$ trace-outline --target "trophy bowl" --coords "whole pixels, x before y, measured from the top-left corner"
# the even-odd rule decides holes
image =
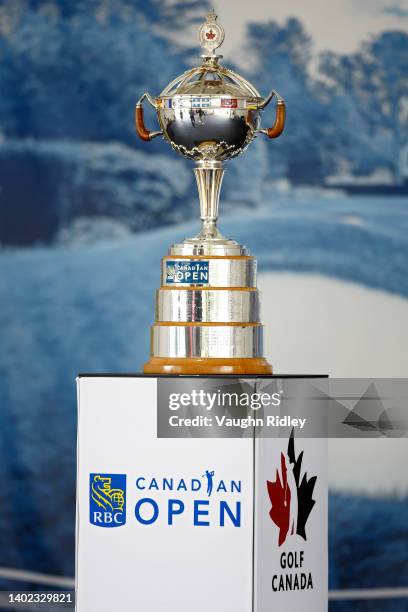
[[[185,157],[196,161],[203,160],[224,161],[242,153],[258,133],[263,133],[272,138],[279,136],[283,129],[285,109],[283,101],[274,89],[264,100],[256,89],[238,74],[218,64],[218,56],[204,57],[202,65],[184,73],[167,86],[156,99],[146,92],[139,101],[136,110],[136,125],[139,136],[145,140],[149,140],[161,134],[171,147]],[[151,132],[144,127],[142,102],[146,98],[155,109],[161,130],[157,132]],[[277,100],[275,125],[268,130],[260,130],[261,112],[274,96]]]
[[[260,106],[263,100],[256,90],[231,71],[218,65],[215,61],[207,58],[201,66],[182,75],[167,87],[156,100],[157,116],[164,137],[176,151],[192,160],[208,159],[223,161],[241,153],[253,139],[260,127]]]
[[[237,73],[219,64],[220,55],[216,55],[214,51],[221,45],[224,39],[224,28],[217,22],[215,13],[211,10],[199,33],[200,41],[206,52],[202,57],[202,64],[187,71],[175,79],[156,98],[145,92],[136,105],[136,131],[142,140],[148,141],[160,135],[180,154],[197,162],[204,161],[222,162],[240,154],[260,132],[271,138],[277,138],[284,130],[285,114],[285,103],[276,91],[272,90],[266,98],[262,97],[255,87]],[[144,123],[143,104],[145,98],[155,109],[161,130],[153,132],[147,129]],[[262,111],[275,96],[277,102],[274,123],[271,128],[264,130],[260,128]]]

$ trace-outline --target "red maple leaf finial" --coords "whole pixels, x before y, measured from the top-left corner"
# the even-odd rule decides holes
[[[217,35],[213,32],[212,28],[210,31],[206,32],[206,38],[209,40],[213,40],[216,36]]]

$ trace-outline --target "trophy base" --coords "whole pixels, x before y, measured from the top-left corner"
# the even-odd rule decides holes
[[[272,375],[272,366],[263,358],[174,358],[153,357],[144,365],[143,372],[145,374],[164,375],[162,374],[173,375]]]

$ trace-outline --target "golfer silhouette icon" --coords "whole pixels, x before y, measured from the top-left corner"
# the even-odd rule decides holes
[[[213,469],[212,471],[206,470],[205,474],[202,475],[207,478],[207,493],[208,497],[212,495],[211,494],[213,489],[213,478],[215,473]]]

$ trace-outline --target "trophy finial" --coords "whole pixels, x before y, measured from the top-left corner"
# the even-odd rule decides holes
[[[225,32],[223,26],[217,22],[217,15],[214,9],[212,9],[207,13],[206,20],[199,30],[199,38],[200,44],[206,52],[206,55],[215,55],[215,50],[221,46],[225,37]]]

